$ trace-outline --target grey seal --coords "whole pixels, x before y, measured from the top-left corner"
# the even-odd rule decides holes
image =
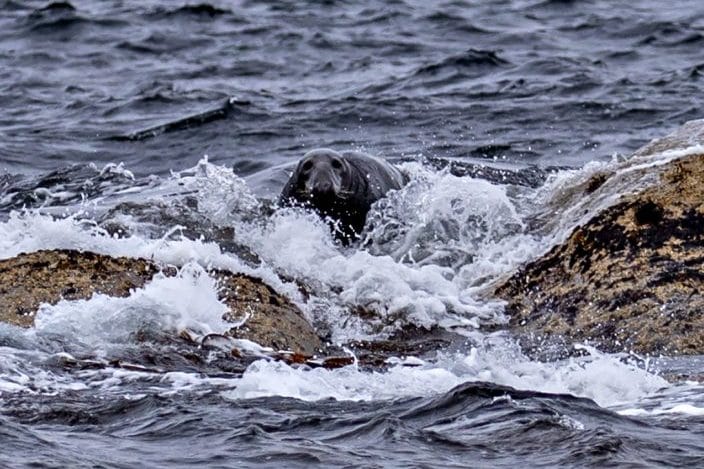
[[[359,152],[349,151],[341,153],[325,148],[310,151],[303,156],[281,193],[279,203],[284,206],[298,205],[311,208],[329,222],[336,238],[344,244],[348,244],[358,238],[365,224],[367,215],[373,203],[385,196],[389,191],[401,189],[409,179],[398,169],[384,160]]]

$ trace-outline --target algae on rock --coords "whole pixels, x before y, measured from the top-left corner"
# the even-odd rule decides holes
[[[653,178],[645,188],[621,196],[616,203],[600,211],[588,221],[575,229],[566,241],[554,247],[545,255],[523,267],[495,290],[495,295],[508,301],[507,312],[511,317],[511,326],[530,348],[554,340],[565,342],[588,342],[607,352],[630,351],[641,353],[675,355],[704,353],[704,148],[661,165],[635,168],[643,179]],[[640,158],[669,150],[683,149],[704,141],[704,121],[694,121],[670,136],[652,143],[635,154],[628,163],[637,166]],[[619,177],[614,173],[605,177]]]

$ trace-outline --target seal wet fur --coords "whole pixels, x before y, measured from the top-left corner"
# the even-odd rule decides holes
[[[399,170],[385,161],[363,153],[350,151],[340,153],[330,149],[318,149],[306,153],[299,163],[281,193],[280,200],[281,205],[299,205],[312,208],[330,223],[336,237],[346,244],[358,238],[364,226],[367,214],[373,203],[386,195],[388,191],[401,189],[407,181],[407,177]]]

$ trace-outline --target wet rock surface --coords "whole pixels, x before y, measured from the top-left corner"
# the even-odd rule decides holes
[[[485,164],[479,164],[458,160],[452,160],[433,157],[427,158],[426,163],[437,170],[447,169],[449,173],[457,177],[469,177],[483,179],[496,184],[506,184],[536,188],[542,185],[550,174],[561,169],[567,169],[563,167],[550,167],[542,168],[535,166],[529,166],[520,170],[504,169]]]
[[[623,196],[614,204],[600,211],[588,221],[575,229],[566,241],[556,246],[536,261],[529,263],[495,290],[496,295],[506,300],[512,328],[522,339],[528,351],[539,351],[549,345],[569,346],[573,342],[587,342],[604,351],[675,355],[704,353],[704,153],[693,152],[663,165],[637,167],[642,157],[669,150],[683,149],[704,141],[704,121],[694,121],[674,134],[652,143],[636,153],[630,162],[634,168],[627,177],[650,181],[644,188]],[[583,197],[589,197],[617,175],[597,173],[592,184],[585,184]]]
[[[33,326],[35,313],[41,303],[55,304],[62,299],[70,300],[87,299],[95,293],[102,293],[113,296],[124,297],[129,295],[130,290],[144,286],[160,269],[147,260],[105,256],[93,253],[64,250],[40,251],[19,255],[13,258],[0,261],[0,321],[23,327]]]
[[[0,261],[0,321],[23,327],[33,326],[35,312],[42,303],[54,304],[62,299],[71,300],[87,299],[95,293],[101,293],[113,296],[127,297],[133,289],[142,287],[151,280],[156,273],[161,271],[168,275],[175,275],[177,269],[158,265],[145,259],[108,256],[71,250],[44,250],[20,255]],[[310,355],[322,346],[318,337],[297,307],[256,278],[215,269],[209,273],[220,281],[220,299],[230,308],[225,319],[239,324],[226,332],[228,336],[247,339],[277,350],[287,350]]]
[[[360,366],[369,369],[378,369],[389,365],[389,357],[403,359],[410,357],[416,357],[421,359],[432,358],[439,351],[451,351],[465,348],[468,342],[467,338],[456,333],[436,326],[429,329],[409,325],[397,331],[385,340],[367,341],[352,341],[345,346],[354,353]],[[412,361],[403,366],[418,366]]]
[[[247,339],[277,350],[288,350],[311,356],[321,349],[322,345],[313,328],[292,303],[259,280],[243,275],[234,275],[225,271],[214,271],[210,274],[218,279],[221,288],[220,297],[231,310],[224,318],[233,322],[242,322],[241,326],[231,329],[228,334],[233,337]]]

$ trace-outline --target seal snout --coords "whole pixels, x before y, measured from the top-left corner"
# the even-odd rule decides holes
[[[320,196],[331,195],[335,193],[334,187],[331,181],[327,180],[323,180],[321,181],[316,181],[310,190],[310,192],[314,195]]]
[[[335,197],[341,190],[344,165],[340,156],[335,152],[322,150],[324,151],[318,151],[310,152],[307,157],[302,160],[299,170],[305,183],[304,186],[304,193],[311,197]]]
[[[341,179],[339,175],[331,171],[318,171],[314,176],[310,178],[306,186],[306,190],[312,197],[334,197],[341,191]]]

